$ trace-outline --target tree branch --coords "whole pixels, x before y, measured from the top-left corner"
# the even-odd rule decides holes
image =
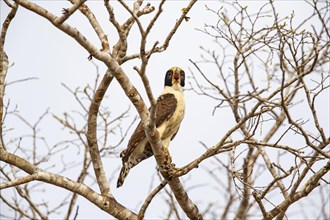
[[[138,215],[138,219],[140,220],[144,219],[144,216],[147,209],[152,200],[155,196],[158,193],[166,186],[167,182],[168,181],[164,180],[148,195],[148,196],[145,200],[141,207],[139,212]]]
[[[82,196],[97,206],[104,211],[119,219],[134,219],[137,217],[134,213],[127,209],[116,201],[113,197],[105,197],[95,192],[90,188],[84,184],[76,182],[67,178],[44,170],[40,169],[34,165],[27,161],[17,156],[6,151],[4,148],[0,147],[0,160],[19,168],[24,171],[33,176],[32,179],[52,184],[76,193]]]
[[[64,9],[63,14],[63,15],[55,20],[55,23],[57,23],[57,25],[60,25],[68,19],[85,1],[86,3],[86,0],[81,0],[79,1],[70,8],[68,9]]]
[[[292,204],[302,198],[305,197],[316,188],[319,186],[319,182],[322,177],[329,172],[330,168],[330,159],[325,166],[324,166],[320,169],[313,175],[312,175],[301,189],[301,190],[292,195],[279,204],[279,205],[267,213],[267,219],[272,219],[276,216],[281,213],[285,210]]]
[[[18,8],[18,4],[14,3],[10,5],[12,8],[11,10],[4,21],[2,25],[0,39],[0,123],[1,121],[0,130],[0,142],[1,146],[0,147],[4,147],[3,136],[3,126],[2,122],[3,118],[3,100],[5,92],[5,79],[7,74],[8,68],[8,63],[9,63],[7,55],[4,49],[5,39],[6,39],[7,31],[10,25],[12,20],[15,16]]]
[[[95,173],[101,192],[102,196],[108,196],[113,197],[111,193],[109,184],[106,177],[101,159],[97,141],[97,116],[99,112],[99,108],[107,89],[111,82],[114,77],[107,71],[102,80],[98,88],[95,93],[92,101],[90,107],[88,114],[88,122],[87,133],[86,135],[93,164],[94,169]]]

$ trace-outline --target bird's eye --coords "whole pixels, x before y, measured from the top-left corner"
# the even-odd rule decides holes
[[[173,71],[172,70],[168,70],[166,74],[169,78],[173,73]]]
[[[183,75],[185,75],[185,72],[182,70],[180,70],[180,74]]]

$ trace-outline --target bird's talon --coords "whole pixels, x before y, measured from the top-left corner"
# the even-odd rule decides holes
[[[181,169],[180,168],[176,168],[174,163],[173,163],[169,165],[171,165],[171,166],[169,170],[168,171],[169,176],[170,178],[174,177],[178,177],[176,176],[180,173]]]

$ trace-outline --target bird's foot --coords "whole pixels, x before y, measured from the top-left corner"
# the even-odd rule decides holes
[[[165,154],[164,157],[163,161],[159,169],[159,171],[163,172],[162,171],[167,173],[169,179],[173,178],[174,177],[180,176],[180,173],[183,171],[179,168],[176,168],[174,163],[172,163],[172,158],[170,154],[169,153],[168,148],[164,147]]]
[[[174,163],[170,163],[170,164],[165,165],[167,166],[162,166],[161,168],[157,167],[157,171],[160,172],[162,172],[167,173],[168,177],[169,181],[170,180],[174,177],[177,177],[182,175],[183,171],[181,168],[177,168]]]
[[[176,165],[173,163],[171,163],[169,168],[168,168],[167,172],[169,176],[169,180],[170,179],[174,177],[177,177],[178,175],[181,171],[181,169],[174,166]]]
[[[164,157],[163,159],[161,168],[164,170],[168,170],[171,166],[172,162],[172,158],[170,154],[169,153],[168,149],[165,146],[164,149]]]

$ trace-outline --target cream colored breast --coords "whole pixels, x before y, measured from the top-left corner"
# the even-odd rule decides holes
[[[177,107],[171,118],[160,126],[157,129],[165,145],[169,145],[168,144],[172,137],[178,130],[184,116],[185,107],[185,103],[183,93],[183,91],[174,90],[172,87],[169,87],[164,89],[163,94],[166,93],[170,93],[174,94],[174,95],[177,100]]]

